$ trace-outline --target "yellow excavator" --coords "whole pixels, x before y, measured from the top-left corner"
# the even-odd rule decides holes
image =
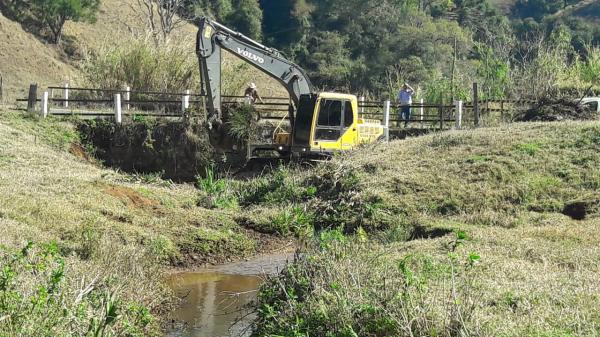
[[[317,93],[303,69],[287,59],[279,52],[207,18],[202,18],[198,34],[196,51],[199,60],[201,77],[201,87],[207,98],[208,119],[210,124],[218,124],[222,120],[221,71],[221,58],[223,49],[251,64],[259,70],[275,79],[285,87],[289,94],[291,102],[288,114],[291,133],[280,127],[276,128],[272,144],[248,144],[248,159],[262,157],[260,153],[275,153],[280,157],[323,157],[338,151],[354,149],[360,144],[374,142],[383,135],[384,129],[380,121],[359,118],[357,97],[353,95],[328,92]]]

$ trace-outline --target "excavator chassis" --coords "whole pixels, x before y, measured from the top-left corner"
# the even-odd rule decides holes
[[[248,160],[257,159],[306,159],[323,160],[331,157],[333,153],[332,151],[312,151],[308,148],[304,147],[293,146],[277,144],[250,144],[248,147]]]
[[[295,163],[302,165],[312,165],[330,158],[332,154],[331,152],[320,152],[308,151],[300,147],[293,147],[288,145],[270,144],[253,144],[248,146],[248,156],[245,166],[236,173],[237,176],[251,177],[269,170],[283,164]]]

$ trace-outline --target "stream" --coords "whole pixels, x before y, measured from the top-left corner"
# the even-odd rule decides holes
[[[247,261],[218,266],[195,272],[185,272],[172,275],[167,279],[167,283],[182,300],[179,306],[171,314],[170,318],[174,322],[167,332],[167,337],[212,337],[249,336],[251,332],[251,325],[255,318],[253,303],[265,275],[278,273],[288,261],[292,261],[293,254],[265,256]]]

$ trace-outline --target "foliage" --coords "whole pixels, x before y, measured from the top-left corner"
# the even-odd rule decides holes
[[[214,175],[216,175],[214,167],[206,167],[204,177],[197,177],[197,185],[200,190],[206,193],[205,199],[201,199],[200,205],[210,208],[214,207],[219,208],[233,208],[237,207],[237,199],[233,194],[233,190],[230,186],[230,182],[225,179],[219,179]]]
[[[19,250],[13,250],[2,247],[0,251],[0,264],[2,268],[0,275],[0,335],[21,336],[38,336],[63,334],[93,336],[156,335],[155,319],[143,305],[124,301],[113,290],[110,280],[101,281],[92,277],[80,279],[73,279],[70,263],[62,256],[56,243],[37,245],[30,242]],[[81,288],[73,288],[78,281]]]
[[[166,42],[157,47],[151,38],[146,38],[131,41],[121,45],[106,46],[98,53],[88,54],[82,65],[85,78],[94,87],[112,89],[128,86],[138,91],[146,91],[185,92],[185,90],[196,90],[199,85],[199,77],[197,60],[193,55],[193,49],[191,41]],[[132,99],[139,98],[132,94]]]
[[[228,17],[228,22],[235,26],[239,31],[253,39],[260,40],[262,36],[262,17],[263,15],[259,5],[258,0],[236,0],[235,9]]]
[[[227,133],[236,140],[242,143],[246,143],[250,141],[252,136],[256,136],[257,128],[257,113],[252,105],[241,105],[230,109],[226,124],[227,124]]]
[[[52,37],[51,41],[56,44],[61,42],[63,27],[66,21],[73,21],[94,22],[96,14],[99,8],[100,0],[33,0],[30,5],[30,9],[35,17],[43,23],[52,32]]]
[[[586,52],[587,56],[585,61],[579,61],[577,64],[577,69],[579,74],[579,78],[587,84],[592,85],[600,82],[600,47],[586,46]]]
[[[310,252],[304,257],[300,257],[279,275],[269,278],[259,293],[259,318],[256,324],[255,336],[269,336],[275,334],[285,336],[330,336],[329,332],[337,331],[339,336],[387,336],[420,335],[453,336],[455,331],[473,331],[472,316],[477,307],[473,304],[477,290],[472,283],[475,265],[481,258],[477,253],[465,253],[460,247],[464,239],[461,233],[457,233],[456,245],[449,251],[447,259],[440,259],[427,254],[408,254],[399,257],[385,252],[383,247],[361,242],[356,239],[345,238],[339,231],[322,232],[320,250]]]

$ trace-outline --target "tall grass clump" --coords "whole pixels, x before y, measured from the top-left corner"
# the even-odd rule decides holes
[[[151,37],[147,37],[129,41],[120,45],[106,44],[97,52],[88,52],[82,63],[83,76],[86,85],[93,88],[112,89],[120,89],[128,86],[135,90],[142,91],[183,92],[188,89],[196,93],[200,92],[199,62],[195,50],[195,42],[193,38],[174,41],[170,40],[157,43]],[[241,95],[250,82],[257,82],[263,95],[280,95],[286,93],[283,89],[267,76],[257,71],[246,62],[240,60],[225,52],[222,59],[222,70],[221,91],[222,95]]]
[[[82,67],[86,82],[93,87],[114,89],[129,86],[135,90],[145,90],[175,92],[181,92],[188,89],[196,91],[199,87],[199,68],[192,39],[165,42],[158,45],[150,38],[144,38],[117,45],[106,45],[98,53],[91,53],[84,59]]]
[[[97,263],[103,267],[87,266],[76,259],[63,256],[60,248],[56,243],[36,244],[29,242],[20,249],[1,247],[0,253],[0,336],[56,336],[60,335],[95,336],[156,336],[161,333],[158,321],[151,313],[152,308],[147,305],[153,301],[145,301],[157,295],[153,286],[146,288],[148,274],[140,278],[138,273],[151,273],[150,269],[144,270],[147,264],[138,258],[139,254],[132,251],[127,252],[133,263],[124,267],[121,251],[113,251],[109,258],[106,250],[95,257]]]
[[[255,332],[257,336],[331,336],[334,330],[337,336],[460,336],[477,333],[477,327],[472,323],[477,287],[472,281],[479,256],[474,253],[468,254],[458,248],[467,237],[462,233],[457,233],[447,249],[448,255],[444,257],[416,253],[399,256],[391,254],[383,247],[357,238],[344,237],[340,231],[322,232],[318,249],[311,252],[309,257],[298,257],[295,263],[285,269],[280,276],[270,278],[261,289],[259,296],[260,304]]]

